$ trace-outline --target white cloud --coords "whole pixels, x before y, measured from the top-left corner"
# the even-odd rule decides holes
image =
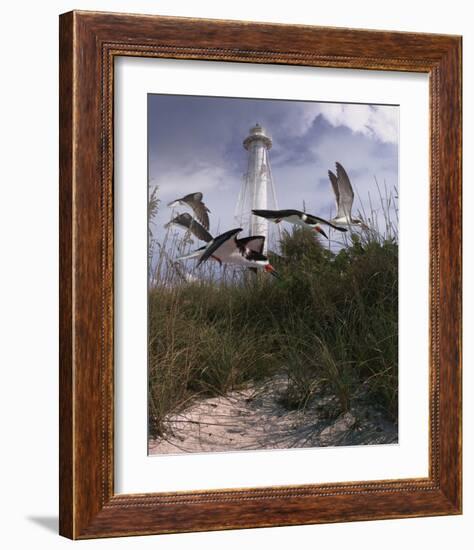
[[[153,170],[150,183],[150,187],[158,186],[160,197],[169,200],[195,191],[208,192],[217,188],[221,190],[226,188],[231,173],[225,165],[220,166],[204,162],[187,164],[184,162],[180,165],[175,166],[170,169]]]
[[[319,112],[333,127],[344,126],[352,130],[353,132],[360,133],[368,137],[372,137],[377,139],[384,143],[397,143],[398,139],[398,108],[391,106],[381,106],[346,104],[319,104]]]
[[[359,104],[319,103],[306,104],[293,108],[290,114],[279,122],[287,136],[303,136],[307,133],[318,116],[322,116],[332,127],[344,126],[356,133],[378,140],[383,143],[398,143],[398,106],[379,106]]]
[[[291,111],[287,115],[282,117],[278,120],[280,128],[288,137],[297,137],[305,135],[310,129],[312,125],[319,113],[318,108],[318,104],[299,103],[293,103]]]

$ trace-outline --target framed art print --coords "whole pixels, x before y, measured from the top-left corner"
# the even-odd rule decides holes
[[[61,16],[60,133],[61,362],[60,367],[60,533],[70,538],[81,538],[452,514],[461,512],[460,342],[461,190],[461,44],[460,37],[71,11]]]

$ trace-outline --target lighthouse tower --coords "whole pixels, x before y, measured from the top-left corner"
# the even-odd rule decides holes
[[[268,220],[252,215],[252,209],[278,209],[271,171],[268,152],[272,146],[272,139],[258,123],[250,129],[249,134],[243,141],[243,146],[248,152],[248,160],[247,171],[244,176],[235,211],[235,219],[248,235],[261,235],[266,237],[265,244],[265,251],[273,235],[269,235]]]

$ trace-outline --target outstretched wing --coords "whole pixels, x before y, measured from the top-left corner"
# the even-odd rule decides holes
[[[331,170],[328,170],[328,173],[329,177],[333,190],[335,196],[336,206],[337,211],[339,211],[339,203],[340,197],[338,184],[337,177]]]
[[[341,231],[346,233],[347,229],[333,224],[329,221],[320,217],[308,214],[307,215],[307,221],[308,221],[313,224],[318,223],[326,224],[336,230],[337,230]]]
[[[289,209],[283,210],[264,210],[256,209],[251,212],[257,216],[272,220],[273,219],[280,219],[288,217],[295,215],[300,217],[303,213],[301,211]]]
[[[255,252],[262,254],[264,246],[265,240],[265,236],[252,236],[238,239],[237,240],[238,247],[243,246]]]
[[[195,259],[200,257],[205,249],[207,245],[205,245],[201,247],[188,254],[186,254],[182,256],[176,258],[176,261],[180,261],[191,259]]]
[[[208,213],[210,211],[203,202],[203,194],[200,192],[195,192],[187,195],[179,200],[184,203],[185,203],[191,207],[196,217],[203,226],[208,230],[209,228],[209,218]]]
[[[206,261],[210,257],[214,254],[217,258],[228,256],[237,246],[235,235],[243,230],[241,228],[237,228],[228,231],[220,235],[211,241],[203,254],[197,262],[197,266]]]
[[[336,169],[338,188],[339,193],[338,210],[337,217],[348,216],[346,217],[350,218],[354,199],[354,193],[348,176],[345,170],[342,165],[338,162],[336,162]]]
[[[208,242],[212,241],[212,236],[200,223],[193,219],[189,213],[182,213],[177,216],[165,225],[166,228],[171,224],[179,225],[189,230],[199,239],[203,241]]]

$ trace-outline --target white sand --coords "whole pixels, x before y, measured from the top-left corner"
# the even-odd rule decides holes
[[[257,386],[251,386],[240,391],[233,391],[225,396],[204,399],[197,401],[181,413],[169,417],[166,423],[167,437],[156,439],[151,439],[149,443],[149,454],[172,454],[184,452],[213,452],[239,450],[273,449],[353,444],[391,443],[396,441],[397,435],[396,427],[384,421],[375,412],[370,419],[363,422],[358,421],[360,415],[353,411],[331,421],[324,412],[335,398],[331,396],[313,398],[304,411],[300,410],[287,410],[279,401],[288,384],[285,376],[277,376]]]

